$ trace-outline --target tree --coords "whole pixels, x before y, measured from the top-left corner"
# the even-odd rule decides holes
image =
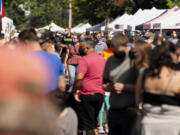
[[[112,18],[116,18],[116,17],[121,15],[126,12],[126,13],[130,14],[134,14],[139,8],[144,9],[149,9],[153,7],[159,8],[161,9],[168,8],[167,3],[169,0],[165,1],[167,0],[92,0],[74,0],[73,7],[74,7],[73,14],[74,24],[77,24],[81,22],[89,22],[93,25],[99,23],[103,21],[107,18],[109,17]],[[176,0],[178,1],[180,0]]]
[[[52,21],[59,25],[63,27],[67,27],[68,25],[68,0],[9,0],[7,2],[6,0],[4,4],[6,15],[9,17],[14,20],[15,26],[16,24],[17,29],[21,29],[19,30],[29,27],[42,27],[47,25],[51,23]],[[23,4],[23,8],[30,11],[30,15],[28,16],[25,15],[25,11],[19,6]]]
[[[12,18],[17,29],[24,29],[26,27],[27,17],[26,18],[25,13],[19,6],[21,3],[22,5],[24,1],[22,0],[13,0],[9,1],[4,1],[5,13],[5,15],[11,18],[11,20]]]
[[[179,6],[180,8],[180,0],[167,0],[167,6],[171,8],[175,6]]]
[[[149,9],[153,7],[159,8],[161,9],[174,7],[175,5],[180,6],[180,0],[72,0],[73,8],[73,26],[83,22],[85,23],[89,22],[93,25],[103,22],[105,19],[110,18],[115,18],[125,13],[125,12],[129,14],[134,14],[139,8],[144,9]],[[68,8],[69,0],[6,0],[8,1],[4,1],[5,12],[7,16],[14,20],[14,22],[17,28],[21,30],[27,27],[42,27],[47,25],[51,23],[52,21],[59,25],[63,27],[68,27]],[[25,11],[18,5],[22,5],[25,9],[30,11],[30,15],[28,16],[25,15]]]
[[[68,25],[68,1],[66,0],[43,0],[33,1],[29,0],[29,1],[25,3],[25,5],[26,9],[30,9],[31,12],[30,17],[39,17],[40,21],[40,22],[37,26],[41,27],[50,24],[52,21],[59,25],[63,27],[67,27]]]

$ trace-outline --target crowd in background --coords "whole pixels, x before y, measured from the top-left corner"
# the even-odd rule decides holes
[[[24,135],[29,134],[46,135],[75,135],[79,134],[94,135],[102,134],[117,135],[157,135],[180,135],[180,79],[180,35],[175,31],[168,31],[164,33],[137,31],[108,33],[104,32],[91,33],[87,32],[80,35],[71,33],[70,29],[66,29],[66,34],[53,33],[47,30],[41,33],[37,32],[33,29],[26,29],[21,32],[18,37],[15,37],[7,41],[1,33],[0,38],[0,97],[0,132],[4,135]]]

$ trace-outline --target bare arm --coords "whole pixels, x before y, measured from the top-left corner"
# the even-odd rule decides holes
[[[65,92],[66,88],[66,84],[65,77],[63,76],[59,76],[58,79],[58,87],[61,91]]]
[[[84,78],[84,74],[82,73],[78,73],[76,76],[75,82],[73,88],[73,93],[76,93],[78,90],[80,86],[82,81]]]
[[[67,48],[67,45],[63,44],[61,44],[60,47],[63,48]]]
[[[136,105],[138,106],[141,102],[141,92],[142,86],[143,74],[145,73],[140,73],[138,77],[136,85],[135,94]]]
[[[67,50],[64,62],[65,65],[67,65],[67,61],[69,56],[69,50],[70,49],[66,48]]]
[[[78,73],[76,76],[75,82],[73,87],[73,91],[74,97],[77,102],[81,102],[81,100],[79,98],[79,94],[80,90],[78,90],[84,77],[84,74],[82,73]]]

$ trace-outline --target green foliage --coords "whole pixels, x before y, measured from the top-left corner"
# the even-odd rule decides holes
[[[40,18],[40,24],[37,26],[41,27],[50,24],[52,21],[59,25],[63,27],[67,27],[68,25],[68,0],[38,0],[31,1],[33,0],[29,0],[25,5],[26,9],[30,9],[31,11],[30,17],[39,16]]]
[[[161,9],[168,8],[166,0],[74,0],[73,6],[74,8],[73,12],[74,23],[77,24],[80,22],[86,21],[88,20],[91,24],[95,24],[99,23],[103,21],[109,17],[111,18],[115,18],[120,15],[121,15],[125,12],[129,14],[132,14],[136,12],[139,8],[144,9],[149,9],[153,7],[159,8]],[[180,1],[180,0],[176,0],[179,1]]]
[[[24,29],[26,25],[27,20],[27,16],[26,18],[24,11],[18,6],[23,3],[23,0],[12,0],[10,1],[4,1],[5,15],[11,18],[12,19],[13,19],[15,26],[16,24],[17,29]]]
[[[175,6],[179,6],[180,8],[180,0],[167,0],[167,3],[168,7],[172,7],[171,8]]]
[[[5,11],[7,16],[14,20],[14,22],[18,29],[22,29],[28,27],[42,27],[47,25],[51,23],[52,21],[57,24],[63,27],[67,27],[68,25],[68,0],[10,0],[11,1],[7,0],[4,4]],[[30,14],[29,16],[25,16],[25,14],[23,10],[18,6],[21,4],[23,4],[24,9],[29,10],[30,10]]]
[[[4,1],[5,15],[13,19],[15,24],[18,29],[22,29],[24,28],[33,26],[34,27],[42,27],[47,25],[51,23],[52,21],[57,24],[63,27],[67,27],[68,25],[68,16],[69,0],[5,0],[7,1]],[[129,14],[132,14],[136,12],[139,8],[144,9],[148,9],[154,7],[162,9],[167,8],[171,8],[175,6],[175,5],[180,6],[180,0],[72,0],[73,8],[73,26],[83,22],[84,23],[90,22],[93,25],[99,23],[100,23],[109,17],[111,18],[115,18],[120,15],[121,15],[125,12]],[[25,14],[23,10],[18,6],[23,3],[23,7],[27,10],[31,11],[29,16],[25,16]]]

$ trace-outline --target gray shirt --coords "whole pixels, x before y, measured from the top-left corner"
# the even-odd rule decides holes
[[[58,130],[57,128],[57,132],[56,135],[77,135],[78,131],[77,132],[78,126],[78,121],[77,116],[75,112],[72,108],[68,107],[67,110],[67,114],[63,117],[59,117],[56,122]]]

